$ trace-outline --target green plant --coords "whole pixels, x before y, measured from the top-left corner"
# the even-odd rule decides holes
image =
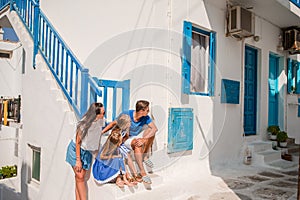
[[[286,132],[284,131],[279,131],[277,134],[277,141],[280,142],[285,142],[287,140],[288,136]]]
[[[280,130],[279,126],[277,125],[270,125],[267,129],[267,131],[271,133],[273,135],[277,135]]]
[[[13,177],[17,175],[17,166],[15,165],[13,166],[6,166],[2,167],[0,171],[1,177],[6,178],[8,178]]]

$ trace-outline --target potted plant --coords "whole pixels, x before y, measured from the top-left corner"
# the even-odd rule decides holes
[[[278,125],[270,125],[267,129],[267,130],[270,134],[270,139],[272,140],[276,140],[277,133],[281,130],[280,129]]]
[[[280,147],[286,147],[287,145],[287,140],[288,136],[286,132],[284,131],[279,131],[277,134],[277,140],[279,143]]]

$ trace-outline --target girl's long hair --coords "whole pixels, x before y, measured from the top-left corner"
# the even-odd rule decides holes
[[[117,157],[121,157],[120,152],[119,154],[118,148],[122,141],[121,130],[119,126],[117,125],[115,126],[114,126],[112,130],[103,147],[103,149],[100,156],[101,159],[108,159]]]
[[[101,103],[92,103],[89,108],[87,112],[84,115],[80,121],[78,122],[77,127],[76,129],[79,134],[80,132],[80,136],[81,140],[87,135],[88,131],[88,130],[92,124],[95,120],[97,115],[100,114],[101,114],[101,107],[103,107],[103,104]]]

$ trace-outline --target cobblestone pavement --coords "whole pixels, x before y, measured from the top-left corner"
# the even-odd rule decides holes
[[[244,166],[244,169],[224,169],[223,167],[223,172],[218,170],[214,173],[218,174],[224,181],[229,188],[235,193],[234,197],[229,193],[221,193],[215,194],[211,196],[210,200],[232,200],[236,199],[247,200],[297,200],[298,178],[298,166],[291,169],[276,169],[265,167],[256,168],[249,166]]]

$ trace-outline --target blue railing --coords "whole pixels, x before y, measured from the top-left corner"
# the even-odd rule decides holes
[[[104,105],[108,105],[108,98],[112,100],[112,113],[110,117],[112,120],[116,117],[117,93],[117,89],[122,89],[122,96],[121,101],[122,111],[129,108],[129,98],[130,84],[129,80],[122,81],[104,80],[100,80],[96,78],[92,78],[89,74],[89,70],[82,65],[43,13],[40,9],[39,0],[0,0],[0,7],[1,9],[10,4],[10,9],[16,11],[33,39],[34,46],[33,53],[33,66],[35,69],[35,58],[38,53],[39,52],[46,62],[49,68],[61,89],[76,113],[78,117],[82,117],[87,110],[87,106],[97,101],[100,96],[103,101]],[[108,96],[108,90],[112,90],[112,96]],[[102,99],[102,91],[104,93]]]
[[[5,7],[9,4],[10,4],[10,0],[0,0],[0,7],[1,9]]]
[[[33,39],[34,44],[33,55],[33,67],[35,67],[35,58],[39,50],[39,52],[46,62],[49,68],[66,97],[74,109],[78,117],[81,117],[86,111],[89,104],[96,101],[97,96],[102,96],[102,91],[97,85],[97,84],[89,74],[89,70],[82,65],[54,28],[46,17],[41,11],[39,5],[39,0],[0,0],[1,9],[10,4],[10,9],[16,11]]]
[[[117,114],[117,109],[116,107],[118,103],[117,100],[118,94],[120,94],[121,98],[121,111],[128,110],[129,106],[130,92],[130,80],[119,81],[109,80],[97,79],[99,78],[94,77],[94,79],[97,84],[101,89],[103,92],[103,99],[102,97],[103,104],[107,106],[106,110],[111,110],[110,114],[106,116],[108,120],[114,120]],[[108,100],[112,101],[111,102],[112,107],[108,106],[111,104],[108,104]],[[119,91],[117,90],[121,90],[121,94]],[[110,95],[108,94],[111,93]]]
[[[290,0],[290,2],[294,3],[299,9],[300,7],[300,0]]]

